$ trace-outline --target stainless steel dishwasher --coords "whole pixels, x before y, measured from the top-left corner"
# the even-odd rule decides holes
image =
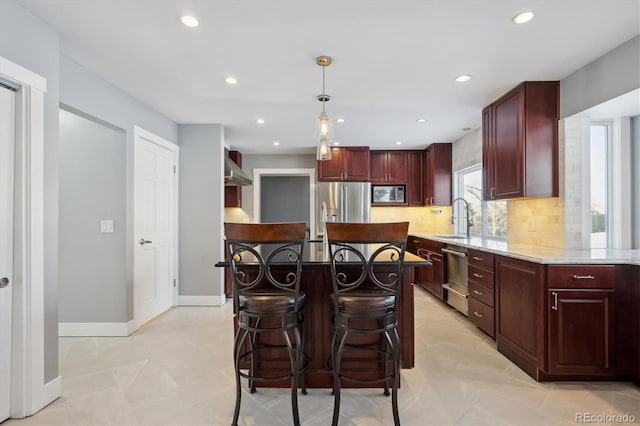
[[[446,263],[447,282],[443,284],[444,294],[446,302],[464,315],[468,317],[468,273],[467,269],[468,259],[467,248],[454,245],[448,244],[441,250],[446,256]]]

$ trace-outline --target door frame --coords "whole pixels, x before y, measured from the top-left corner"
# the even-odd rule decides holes
[[[62,395],[61,376],[45,383],[44,331],[44,169],[44,96],[47,91],[47,79],[0,56],[0,79],[13,84],[17,88],[16,97],[15,168],[14,191],[16,199],[14,223],[14,260],[12,350],[11,418],[20,418],[32,415]]]
[[[136,169],[139,165],[136,155],[139,149],[140,140],[144,139],[173,152],[174,170],[174,236],[173,240],[174,250],[173,269],[174,267],[174,281],[175,283],[172,300],[172,307],[178,306],[179,282],[179,249],[178,240],[179,229],[178,225],[179,221],[178,213],[179,201],[179,146],[159,136],[134,124],[133,171],[133,230],[131,242],[133,249],[133,270],[134,274],[133,287],[133,316],[131,333],[139,329],[141,325],[147,320],[140,320],[137,316],[136,284],[135,279],[136,258],[135,253],[136,236],[140,234],[137,229],[139,220],[136,220],[136,210],[137,206],[136,199],[137,195],[136,174]]]
[[[310,184],[309,198],[310,212],[310,221],[309,225],[310,231],[310,239],[316,238],[315,225],[316,221],[315,219],[316,211],[315,207],[316,177],[316,168],[257,168],[253,170],[253,217],[255,222],[259,223],[261,219],[260,215],[261,207],[260,203],[261,181],[261,176],[308,176]]]

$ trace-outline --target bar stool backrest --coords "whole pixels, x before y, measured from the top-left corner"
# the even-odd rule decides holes
[[[307,227],[306,221],[292,223],[261,223],[257,224],[229,223],[224,224],[228,258],[230,262],[233,287],[234,309],[238,313],[240,302],[240,297],[245,294],[262,292],[267,295],[273,292],[285,292],[294,295],[296,302],[294,309],[296,313],[299,309],[298,302],[300,290],[300,282],[305,239]]]
[[[409,222],[381,223],[343,223],[327,222],[326,224],[334,294],[341,295],[365,296],[378,295],[398,295],[401,288],[403,264],[407,241],[408,228]]]

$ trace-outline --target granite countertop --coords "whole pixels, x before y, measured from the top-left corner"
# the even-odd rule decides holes
[[[527,261],[544,264],[628,264],[640,266],[640,250],[608,249],[588,249],[584,250],[572,249],[549,248],[516,244],[509,244],[504,241],[499,241],[475,237],[467,238],[448,238],[444,235],[424,233],[410,233],[410,235],[421,238],[429,239],[453,245],[457,245],[469,248],[474,248],[499,255],[507,256]]]
[[[328,251],[326,247],[322,242],[322,240],[313,240],[308,242],[308,244],[303,253],[303,265],[329,265]],[[407,266],[414,266],[427,267],[432,265],[431,262],[406,251],[404,258],[404,264]],[[229,262],[225,260],[221,260],[214,265],[217,267],[229,267]]]

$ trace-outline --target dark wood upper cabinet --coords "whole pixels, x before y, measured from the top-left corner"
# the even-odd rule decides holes
[[[423,152],[419,150],[415,150],[413,151],[407,151],[407,157],[408,171],[407,184],[405,193],[408,206],[424,206],[423,187]]]
[[[494,200],[527,197],[545,197],[558,196],[558,130],[559,108],[559,81],[537,81],[522,83],[485,108],[482,113],[483,129],[483,196],[485,200]]]
[[[225,186],[225,207],[242,207],[242,186]],[[228,155],[230,159],[234,161],[239,167],[242,167],[242,157],[240,152],[236,151],[229,151]]]
[[[369,181],[370,177],[370,156],[368,147],[333,147],[331,150],[332,156],[331,160],[317,161],[318,181]]]
[[[370,153],[371,169],[370,182],[375,183],[406,184],[408,171],[408,156],[407,151],[395,151],[373,150]]]
[[[425,205],[451,205],[452,201],[452,143],[435,143],[427,147],[424,152],[423,159],[424,168],[423,171],[423,193]]]

